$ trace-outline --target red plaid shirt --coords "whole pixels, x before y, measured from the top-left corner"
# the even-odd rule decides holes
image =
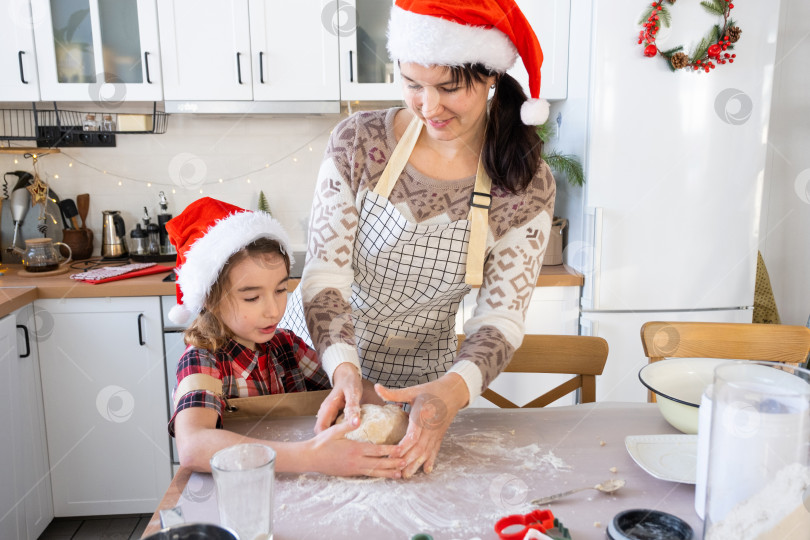
[[[244,397],[328,389],[330,388],[328,378],[322,368],[315,351],[291,331],[280,328],[269,342],[257,345],[256,352],[231,339],[220,349],[215,352],[188,346],[177,366],[177,383],[189,375],[199,373],[209,375],[222,380],[222,396],[203,390],[190,392],[182,396],[169,423],[169,432],[174,437],[174,422],[177,412],[190,407],[203,407],[215,409],[218,413],[217,428],[221,428],[223,397],[228,398]]]

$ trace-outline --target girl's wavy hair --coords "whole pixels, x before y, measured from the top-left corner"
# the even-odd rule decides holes
[[[231,256],[221,270],[217,279],[208,293],[202,310],[189,327],[184,331],[184,341],[188,345],[214,352],[222,347],[233,337],[233,333],[222,321],[220,317],[220,310],[223,302],[227,301],[229,276],[233,267],[247,258],[258,260],[269,254],[278,254],[282,256],[288,275],[290,268],[290,262],[289,255],[282,250],[278,241],[267,238],[259,238]]]

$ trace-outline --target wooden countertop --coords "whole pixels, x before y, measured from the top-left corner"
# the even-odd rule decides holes
[[[102,284],[89,284],[69,279],[70,274],[81,270],[70,271],[61,275],[31,277],[27,276],[20,276],[20,272],[24,272],[21,265],[8,265],[5,274],[0,276],[0,318],[8,314],[38,298],[84,298],[175,295],[175,282],[163,282],[167,274],[161,273],[115,281]],[[543,267],[536,286],[546,287],[563,286],[582,286],[584,277],[565,265]],[[290,279],[288,289],[293,290],[299,283],[299,279]]]

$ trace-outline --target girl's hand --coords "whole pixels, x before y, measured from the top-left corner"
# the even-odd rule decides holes
[[[319,433],[327,429],[333,424],[341,410],[344,410],[348,426],[359,427],[360,417],[360,401],[363,391],[360,373],[354,365],[349,363],[342,363],[336,369],[333,375],[333,389],[321,405],[318,412],[315,427],[315,433]]]
[[[347,422],[333,426],[319,433],[312,439],[306,441],[307,447],[311,450],[312,470],[326,474],[338,476],[356,476],[360,475],[376,477],[395,478],[401,478],[405,461],[398,457],[388,457],[398,448],[393,445],[375,445],[371,443],[363,443],[345,439],[345,435],[356,427]]]
[[[427,473],[432,472],[444,434],[460,409],[469,402],[469,393],[463,379],[455,373],[450,373],[435,381],[402,389],[389,389],[377,384],[374,389],[385,400],[412,404],[411,408],[408,431],[391,456],[404,458],[405,464],[402,471],[402,478],[409,478],[421,468]]]

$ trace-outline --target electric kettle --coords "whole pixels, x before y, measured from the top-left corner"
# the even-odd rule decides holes
[[[102,220],[103,224],[101,254],[103,258],[125,258],[128,254],[126,239],[126,231],[124,222],[118,210],[104,210]]]

